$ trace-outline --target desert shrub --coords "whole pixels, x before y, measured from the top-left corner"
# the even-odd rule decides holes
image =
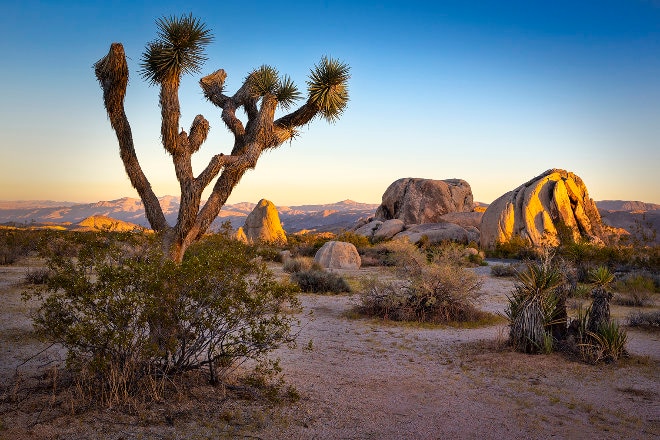
[[[347,293],[351,291],[350,287],[346,281],[339,275],[322,269],[314,268],[309,270],[295,272],[291,274],[291,281],[297,284],[303,292],[310,293]]]
[[[47,283],[49,278],[50,273],[48,269],[42,268],[38,268],[36,269],[30,269],[26,272],[25,277],[25,282],[29,284],[38,285],[43,285]]]
[[[628,325],[632,327],[660,328],[660,310],[653,310],[655,311],[639,312],[631,313],[628,317]]]
[[[660,286],[658,285],[658,281],[653,275],[640,272],[635,272],[621,278],[615,283],[613,287],[615,291],[622,293],[644,292],[649,293],[655,293],[660,291]]]
[[[516,266],[509,264],[493,264],[490,268],[490,272],[492,276],[499,277],[515,277],[517,273]]]
[[[37,297],[43,301],[34,318],[35,329],[46,340],[63,345],[67,350],[67,366],[78,375],[92,380],[98,397],[110,404],[137,392],[143,383],[160,378],[171,378],[190,370],[206,371],[211,382],[222,381],[232,368],[248,359],[261,360],[273,349],[291,340],[290,327],[293,319],[287,310],[298,305],[292,286],[278,283],[264,265],[254,258],[254,251],[239,242],[218,237],[209,237],[190,247],[182,263],[178,265],[164,258],[158,246],[148,247],[141,256],[126,253],[125,243],[100,235],[99,240],[84,243],[76,259],[53,256],[47,261],[51,274],[46,288],[26,294],[26,298]],[[105,246],[97,246],[105,239]]]
[[[645,291],[633,291],[623,294],[615,294],[612,299],[613,303],[623,306],[634,307],[644,307],[652,305],[653,303],[651,294]]]
[[[32,252],[36,250],[36,246],[39,240],[40,232],[27,230],[15,229],[0,229],[0,265],[10,265],[27,256]]]
[[[284,262],[283,266],[283,270],[288,273],[292,273],[304,271],[307,271],[313,268],[314,269],[319,270],[322,268],[312,258],[308,257],[297,257],[295,258],[289,258]]]
[[[358,251],[362,251],[366,248],[370,247],[371,243],[367,237],[349,231],[345,231],[338,235],[336,239],[338,241],[346,242],[350,243],[354,245]]]
[[[288,245],[293,257],[314,257],[317,251],[327,242],[335,239],[337,235],[330,233],[306,233],[302,234],[292,234],[287,236]]]
[[[566,325],[561,316],[565,316],[565,305],[562,311],[562,295],[559,289],[562,283],[562,278],[560,268],[549,260],[539,262],[529,262],[525,271],[518,272],[513,294],[508,299],[508,304],[505,313],[510,326],[509,342],[516,350],[528,353],[547,352],[552,351],[552,325]]]
[[[388,267],[395,266],[396,263],[392,251],[387,248],[386,245],[381,243],[369,248],[364,249],[361,255],[362,262],[361,266],[365,267],[372,266],[383,266]]]
[[[495,258],[531,259],[537,258],[537,252],[530,241],[518,235],[515,235],[505,242],[497,242],[493,250],[488,251],[487,256]]]
[[[282,249],[276,245],[266,244],[260,244],[256,246],[256,254],[260,257],[265,261],[276,262],[281,262],[281,253]]]
[[[442,323],[457,321],[463,322],[481,319],[485,314],[477,309],[473,303],[481,287],[481,282],[474,273],[457,265],[449,264],[439,256],[440,263],[427,261],[428,255],[406,240],[396,240],[386,244],[391,253],[401,280],[387,283],[372,281],[363,291],[360,296],[360,303],[356,309],[362,314],[400,321],[412,321]]]

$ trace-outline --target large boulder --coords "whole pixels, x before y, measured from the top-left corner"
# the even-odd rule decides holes
[[[490,204],[483,215],[479,229],[481,233],[480,243],[482,248],[493,248],[497,242],[506,242],[515,236],[520,236],[536,246],[559,244],[561,236],[570,235],[575,241],[582,238],[597,242],[606,237],[610,231],[602,222],[594,201],[589,196],[586,186],[580,178],[571,172],[559,169],[551,169],[500,197]]]
[[[416,225],[412,225],[404,231],[394,236],[394,239],[407,238],[413,243],[420,241],[424,236],[431,243],[437,243],[445,241],[453,241],[465,244],[478,240],[478,233],[471,232],[460,226],[449,222],[442,222],[440,223],[431,223]],[[471,229],[476,230],[475,228],[470,227]]]
[[[286,234],[281,224],[277,210],[274,204],[266,199],[262,199],[247,217],[242,228],[248,242],[253,243],[263,242],[268,243],[277,243],[282,244],[287,242]]]
[[[464,228],[473,227],[479,229],[483,215],[483,212],[473,211],[471,212],[454,212],[445,214],[440,217],[440,220],[456,224]]]
[[[466,181],[459,179],[436,180],[416,178],[403,178],[392,183],[382,196],[382,203],[376,211],[375,219],[383,221],[393,219],[402,220],[406,225],[411,224],[437,223],[441,221],[441,216],[453,212],[468,212],[473,211],[473,196],[470,186]]]
[[[328,241],[316,253],[314,259],[316,262],[324,268],[335,269],[359,269],[361,265],[361,258],[355,246],[351,243],[335,241]]]

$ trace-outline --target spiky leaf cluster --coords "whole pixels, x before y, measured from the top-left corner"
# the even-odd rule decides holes
[[[349,97],[347,82],[350,77],[350,67],[346,64],[331,58],[323,57],[320,63],[314,67],[307,82],[310,101],[319,107],[321,113],[326,120],[330,122],[336,121],[342,114],[347,104]]]
[[[279,72],[273,66],[263,65],[255,70],[248,76],[247,80],[250,87],[250,93],[254,98],[259,98],[267,94],[274,95],[277,99],[279,105],[284,108],[287,109],[297,100],[302,96],[290,77],[285,75],[280,79]]]
[[[161,84],[167,81],[175,81],[185,74],[199,72],[203,62],[207,59],[204,54],[204,49],[213,39],[211,32],[206,25],[191,15],[178,17],[164,17],[157,20],[158,32],[158,37],[155,41],[148,43],[145,51],[142,56],[141,69],[142,76],[153,84]]]

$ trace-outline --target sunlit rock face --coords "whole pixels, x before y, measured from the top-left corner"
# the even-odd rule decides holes
[[[248,216],[242,229],[247,242],[254,243],[262,242],[283,244],[287,242],[286,234],[281,224],[277,210],[274,204],[266,199],[262,199]]]
[[[559,228],[575,240],[584,239],[599,242],[610,232],[602,223],[600,215],[593,200],[589,197],[587,189],[582,180],[574,173],[559,169],[550,169],[515,189],[501,196],[488,206],[481,220],[480,230],[481,234],[480,242],[483,249],[491,249],[499,242],[507,242],[514,236],[519,236],[529,241],[535,246],[549,245],[553,246],[560,243]]]
[[[469,184],[461,179],[436,180],[416,178],[403,178],[392,183],[383,194],[382,203],[377,210],[375,216],[376,220],[384,221],[394,219],[402,220],[406,225],[411,224],[437,223],[442,221],[441,216],[455,212],[472,212],[474,206],[472,192]]]

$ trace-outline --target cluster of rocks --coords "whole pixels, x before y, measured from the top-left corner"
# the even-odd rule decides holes
[[[396,181],[389,186],[383,195],[382,203],[377,210],[374,217],[360,223],[354,228],[354,232],[375,241],[406,237],[415,243],[425,236],[430,242],[453,241],[466,243],[479,241],[479,226],[483,213],[474,211],[473,195],[470,186],[465,180],[457,179],[438,180],[415,178],[404,178]]]
[[[573,173],[559,169],[551,169],[496,199],[484,212],[476,211],[470,185],[463,179],[436,180],[416,178],[406,178],[395,181],[386,190],[374,217],[359,222],[353,229],[355,233],[375,241],[406,238],[413,242],[426,240],[430,243],[449,241],[464,243],[479,243],[482,249],[492,249],[497,243],[507,242],[517,235],[535,246],[558,245],[562,238],[600,242],[607,237],[621,232],[603,224],[598,210],[582,180]],[[262,199],[248,216],[243,227],[237,231],[236,238],[249,243],[263,242],[285,244],[287,240],[276,208],[272,202]],[[360,257],[355,247],[349,243],[330,241],[317,252],[315,259],[323,268],[356,269],[360,267]]]
[[[557,245],[562,238],[600,242],[613,235],[620,235],[621,231],[604,225],[594,201],[590,198],[584,182],[574,173],[559,169],[550,169],[497,199],[483,212],[476,211],[470,186],[466,181],[459,179],[438,180],[407,178],[394,181],[384,194],[383,200],[374,217],[361,222],[354,228],[354,232],[375,241],[407,237],[414,243],[425,237],[429,242],[454,241],[464,243],[479,243],[483,249],[491,249],[499,242],[506,242],[516,235],[524,239],[534,246]]]

